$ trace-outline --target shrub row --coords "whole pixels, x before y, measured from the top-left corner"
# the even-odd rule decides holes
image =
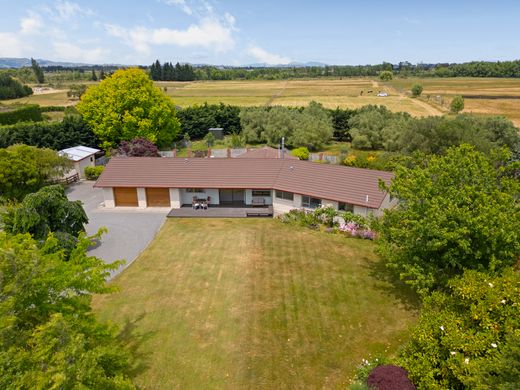
[[[65,106],[44,106],[39,108],[42,113],[47,112],[63,112],[65,111],[67,107]]]
[[[9,125],[14,124],[20,122],[27,122],[31,121],[36,122],[43,120],[42,116],[42,112],[39,106],[35,104],[30,105],[18,106],[13,109],[8,111],[0,112],[0,125]]]
[[[62,122],[23,122],[12,125],[0,126],[0,148],[5,148],[11,145],[18,144],[24,144],[44,148],[49,148],[58,150],[79,145],[83,145],[92,147],[96,147],[98,143],[97,139],[88,125],[84,122],[80,116],[66,116]]]

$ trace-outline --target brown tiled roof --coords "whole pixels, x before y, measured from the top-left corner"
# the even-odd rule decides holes
[[[388,172],[309,162],[297,160],[273,159],[222,159],[135,157],[116,157],[111,159],[94,187],[161,187],[184,188],[233,188],[276,189],[319,198],[349,203],[374,208],[379,208],[384,198],[385,194],[379,190],[378,183],[380,178],[388,184],[394,175]]]
[[[240,155],[236,156],[236,158],[267,158],[276,159],[281,158],[281,151],[277,150],[271,147],[265,146],[261,148],[250,149],[246,152]],[[286,149],[284,159],[289,159],[293,160],[298,158],[290,154],[291,153]]]

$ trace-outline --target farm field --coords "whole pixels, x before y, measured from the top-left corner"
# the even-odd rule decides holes
[[[406,111],[413,115],[420,116],[438,114],[434,108],[430,108],[407,97],[397,94],[390,88],[378,85],[379,83],[368,78],[346,78],[341,80],[337,79],[283,80],[269,81],[212,81],[179,83],[181,82],[157,82],[158,87],[167,88],[166,92],[174,101],[176,105],[187,106],[195,104],[212,103],[224,103],[242,106],[282,105],[287,106],[304,106],[314,99],[329,108],[356,108],[370,104],[383,104],[393,111]],[[386,91],[391,95],[383,98],[375,96],[380,91]],[[369,95],[368,91],[372,91]]]
[[[449,111],[449,104],[454,95],[499,97],[500,96],[520,97],[520,79],[494,78],[398,78],[386,83],[368,78],[282,80],[268,81],[206,81],[184,82],[156,82],[173,100],[175,104],[182,107],[205,103],[214,104],[223,103],[241,106],[281,105],[290,106],[304,106],[314,99],[329,108],[357,108],[370,104],[384,105],[393,111],[404,111],[416,116],[441,115]],[[465,98],[465,112],[492,115],[504,115],[520,127],[520,99],[504,98],[475,99]],[[2,104],[25,103],[35,103],[44,106],[77,104],[76,100],[69,100],[65,89],[55,92],[30,96],[25,98],[3,101]],[[423,85],[424,90],[421,99],[409,98],[410,87],[416,82]],[[375,97],[378,91],[385,91],[389,93],[388,97]]]
[[[389,82],[383,83],[388,87],[392,87],[401,92],[408,92],[414,83],[419,83],[423,85],[424,89],[422,95],[424,100],[429,94],[431,98],[432,105],[439,105],[447,110],[452,97],[456,95],[490,97],[489,99],[481,98],[466,98],[464,112],[492,115],[504,115],[513,121],[517,127],[520,127],[520,79],[506,78],[411,78],[407,79],[395,79]],[[501,96],[514,97],[518,97],[516,99],[508,98],[492,98]],[[442,103],[436,99],[437,95],[441,97]]]
[[[390,284],[378,278],[382,273],[372,242],[287,226],[274,219],[178,219],[167,221],[156,238],[134,263],[113,281],[120,291],[108,296],[96,296],[93,303],[100,320],[109,320],[121,326],[123,340],[127,340],[137,357],[133,378],[137,386],[144,389],[198,388],[345,388],[362,359],[384,353],[392,355],[407,336],[407,330],[416,319],[414,299],[410,302],[404,292],[395,290]]]

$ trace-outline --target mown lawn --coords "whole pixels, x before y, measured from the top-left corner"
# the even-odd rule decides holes
[[[123,328],[122,336],[138,357],[133,374],[136,385],[144,389],[201,388],[345,388],[361,360],[370,356],[393,353],[406,337],[408,328],[415,320],[414,306],[405,293],[382,280],[380,267],[371,242],[346,238],[287,225],[272,219],[186,219],[167,221],[155,240],[131,266],[113,281],[121,289],[113,295],[95,297],[93,306],[101,319],[113,321]]]

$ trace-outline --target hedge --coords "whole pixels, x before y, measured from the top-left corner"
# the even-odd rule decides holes
[[[64,120],[60,122],[24,122],[6,126],[0,126],[0,148],[5,148],[14,144],[24,144],[42,148],[44,147],[59,150],[79,145],[93,147],[97,147],[98,141],[92,131],[80,116],[65,116]]]
[[[27,122],[31,121],[36,122],[43,120],[41,110],[39,106],[35,104],[30,104],[32,105],[16,106],[14,109],[2,112],[0,112],[0,125],[9,125],[21,122]]]
[[[40,107],[40,109],[42,113],[47,112],[63,112],[65,111],[67,107],[65,106],[43,106],[45,107]]]

